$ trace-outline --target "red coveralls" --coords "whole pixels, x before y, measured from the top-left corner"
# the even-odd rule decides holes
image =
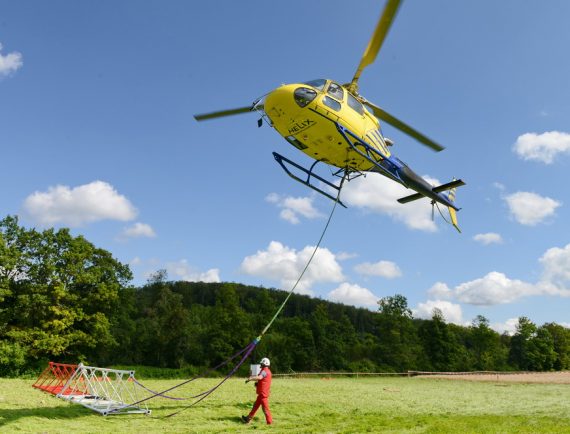
[[[261,406],[265,416],[267,424],[272,424],[272,416],[270,411],[268,397],[269,399],[272,374],[268,367],[263,367],[258,375],[260,375],[265,377],[258,381],[257,380],[256,387],[257,398],[251,411],[247,417],[251,420],[259,408]]]

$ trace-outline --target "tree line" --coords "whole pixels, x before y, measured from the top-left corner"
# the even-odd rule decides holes
[[[124,365],[143,365],[167,368],[199,369],[216,366],[252,341],[262,330],[287,295],[285,291],[232,283],[170,282],[165,271],[159,270],[141,288],[130,285],[131,271],[108,252],[95,246],[80,236],[74,238],[67,229],[40,231],[21,227],[16,217],[9,216],[0,221],[0,375],[16,375],[44,367],[47,360],[75,363],[80,361],[97,366]],[[258,346],[251,360],[264,356],[271,357],[275,372],[338,371],[369,372],[508,370],[548,371],[570,369],[570,329],[552,322],[537,326],[529,318],[520,317],[514,335],[500,334],[491,329],[487,318],[478,315],[468,327],[447,323],[441,311],[435,309],[430,320],[414,318],[404,296],[398,294],[380,299],[375,311],[293,294],[280,316]]]

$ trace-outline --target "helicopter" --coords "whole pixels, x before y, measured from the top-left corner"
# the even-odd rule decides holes
[[[433,219],[434,207],[440,204],[448,208],[451,224],[460,232],[456,211],[461,210],[454,203],[457,188],[466,184],[460,178],[435,187],[415,172],[405,163],[392,154],[393,141],[383,135],[379,121],[386,122],[415,139],[420,143],[437,152],[445,148],[359,94],[358,81],[363,70],[374,62],[401,4],[401,0],[388,0],[351,82],[344,84],[328,79],[319,79],[298,83],[284,84],[258,99],[248,106],[197,115],[193,117],[198,121],[251,112],[259,113],[258,127],[262,126],[264,121],[296,148],[315,160],[309,169],[273,151],[274,159],[290,177],[345,207],[339,196],[344,183],[369,172],[378,173],[416,192],[397,200],[403,204],[425,198],[431,201]],[[319,161],[334,168],[333,176],[342,179],[339,183],[324,178],[315,172],[315,167]]]

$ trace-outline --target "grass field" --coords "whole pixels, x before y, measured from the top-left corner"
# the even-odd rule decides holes
[[[266,426],[261,409],[251,425],[243,425],[238,418],[247,413],[254,398],[254,390],[251,384],[245,385],[242,379],[231,379],[206,400],[176,416],[166,419],[161,417],[182,408],[187,402],[156,399],[150,401],[151,416],[138,415],[100,416],[81,406],[68,403],[30,387],[34,380],[0,379],[0,432],[61,433],[219,433],[246,432],[345,433],[383,432],[406,433],[570,433],[570,384],[518,384],[498,382],[472,382],[427,378],[374,378],[295,379],[273,379],[271,406],[275,425]],[[204,379],[178,390],[178,396],[191,395],[214,385],[214,379]],[[163,390],[179,382],[175,380],[143,380],[144,384],[156,390]]]

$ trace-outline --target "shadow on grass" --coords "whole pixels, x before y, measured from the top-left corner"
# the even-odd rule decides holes
[[[228,416],[214,419],[220,422],[229,422],[234,423],[239,425],[248,426],[252,427],[253,429],[257,429],[261,427],[265,427],[266,425],[265,419],[261,416],[255,417],[249,424],[245,424],[241,418],[241,416]]]
[[[50,419],[69,419],[85,417],[93,415],[89,411],[83,407],[64,407],[59,406],[55,407],[43,407],[33,408],[11,409],[0,409],[0,427],[9,423],[15,422],[21,419],[32,417],[36,417]]]

